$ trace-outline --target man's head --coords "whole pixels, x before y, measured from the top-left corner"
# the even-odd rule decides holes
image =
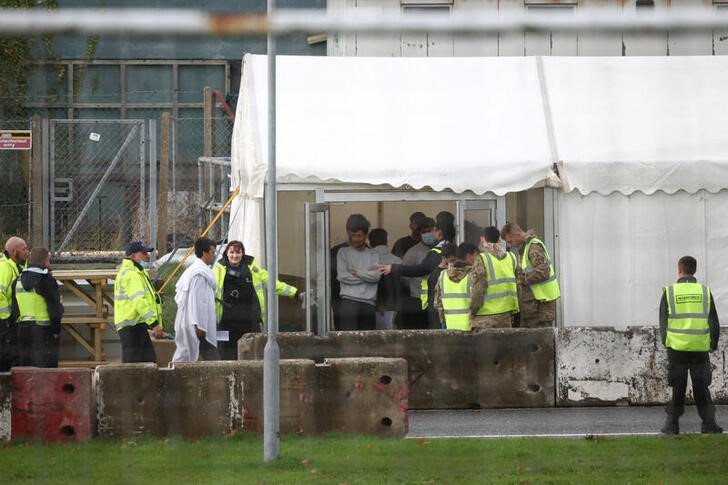
[[[387,246],[387,237],[388,235],[385,229],[379,228],[375,228],[370,231],[368,237],[371,247],[375,247],[383,245]]]
[[[494,226],[489,226],[484,229],[482,238],[484,242],[491,243],[498,243],[500,240],[501,234],[499,230]]]
[[[211,265],[215,261],[216,251],[216,242],[206,237],[200,237],[195,241],[194,245],[195,255],[207,265]]]
[[[427,246],[434,246],[436,238],[434,232],[433,234],[435,223],[434,219],[427,217],[423,221],[420,230],[421,242]]]
[[[448,223],[454,226],[455,218],[455,217],[451,212],[447,211],[440,211],[436,216],[435,220],[439,223],[440,222]]]
[[[450,263],[454,263],[456,259],[456,251],[457,249],[454,244],[448,243],[444,243],[441,248],[441,255],[445,262]]]
[[[370,224],[368,220],[361,214],[351,214],[347,220],[346,227],[350,246],[356,250],[362,251],[366,246],[367,237],[369,232]]]
[[[457,247],[457,251],[456,255],[458,260],[462,261],[469,265],[474,265],[475,257],[478,253],[478,248],[474,244],[467,242],[463,242]]]
[[[5,248],[9,256],[15,263],[20,264],[24,263],[27,257],[27,244],[21,237],[13,236],[8,239],[6,243]]]
[[[149,261],[150,259],[149,253],[155,249],[153,248],[147,247],[140,241],[133,241],[128,244],[126,250],[126,257],[132,260],[137,263],[141,263],[143,261]]]
[[[411,214],[409,219],[410,223],[409,226],[412,238],[416,240],[420,240],[420,233],[424,222],[427,218],[425,214],[419,211]]]
[[[679,259],[678,264],[678,273],[680,277],[693,276],[696,272],[697,266],[697,262],[695,258],[691,256],[684,256]]]
[[[48,249],[44,248],[33,248],[30,253],[30,258],[29,262],[31,265],[46,268],[50,267],[50,253]]]
[[[506,223],[501,230],[501,236],[508,246],[516,248],[522,246],[525,241],[526,237],[526,233],[522,230],[518,224],[512,223]]]
[[[455,229],[453,224],[445,220],[435,221],[435,237],[438,242],[442,240],[449,241],[453,241],[455,237]]]

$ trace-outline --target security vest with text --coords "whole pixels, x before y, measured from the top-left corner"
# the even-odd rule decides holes
[[[668,309],[667,332],[665,346],[674,350],[685,351],[706,352],[710,350],[710,334],[708,318],[711,304],[711,293],[708,287],[698,283],[682,282],[664,288]]]
[[[443,310],[445,317],[445,322],[447,330],[455,330],[470,331],[470,310],[469,308],[471,296],[470,285],[470,275],[465,276],[464,278],[457,282],[452,281],[445,270],[440,273],[440,293]]]

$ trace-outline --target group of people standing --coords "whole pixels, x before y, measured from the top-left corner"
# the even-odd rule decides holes
[[[15,366],[29,366],[49,368],[58,367],[61,323],[64,310],[57,283],[50,269],[50,252],[44,247],[33,248],[29,253],[27,244],[21,237],[13,236],[7,240],[4,251],[0,257],[0,371],[4,372]]]
[[[371,225],[362,214],[352,214],[346,222],[348,245],[338,248],[336,256],[336,279],[339,285],[339,300],[334,308],[336,328],[340,330],[367,330],[377,328],[444,328],[468,331],[473,329],[520,326],[533,327],[552,326],[555,318],[555,302],[561,296],[553,264],[543,242],[531,231],[525,232],[517,224],[507,223],[500,231],[492,226],[484,229],[479,246],[466,242],[454,247],[455,231],[454,216],[443,210],[434,220],[417,211],[410,216],[410,234],[398,240],[389,253],[386,246],[386,232],[382,229],[369,230]],[[377,325],[378,319],[388,314],[383,325]]]
[[[182,274],[176,284],[175,302],[177,306],[174,329],[176,349],[173,362],[195,362],[200,356],[204,360],[237,360],[237,342],[244,333],[261,331],[265,316],[265,286],[268,281],[268,274],[252,255],[246,255],[244,245],[239,241],[230,241],[217,262],[217,242],[203,236],[194,242],[195,258]],[[156,356],[149,334],[151,330],[157,338],[163,336],[161,299],[149,277],[147,266],[152,249],[137,241],[127,245],[126,255],[115,281],[114,294],[114,307],[115,324],[122,343],[122,362],[156,362]],[[276,280],[274,289],[278,295],[301,299],[302,295],[297,288]]]

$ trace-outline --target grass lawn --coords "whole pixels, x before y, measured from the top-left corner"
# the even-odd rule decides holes
[[[391,440],[361,437],[330,436],[322,437],[282,437],[279,461],[265,465],[262,460],[262,436],[246,435],[196,440],[141,438],[121,441],[99,440],[83,444],[45,445],[17,442],[4,445],[0,451],[0,475],[3,483],[89,483],[192,484],[198,483],[275,484],[308,483],[342,484],[412,483],[416,484],[503,483],[639,483],[662,484],[728,483],[728,435],[690,435],[675,437],[645,437],[574,439],[528,438],[498,439]]]

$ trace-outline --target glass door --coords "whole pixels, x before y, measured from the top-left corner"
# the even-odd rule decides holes
[[[305,286],[307,293],[305,301],[306,325],[306,331],[313,332],[319,336],[325,336],[331,327],[331,299],[330,290],[331,266],[329,246],[330,236],[329,203],[305,203]]]
[[[497,212],[497,200],[461,200],[457,201],[458,244],[466,241],[474,244],[477,246],[485,228],[492,225],[497,227],[503,221],[498,221]]]

